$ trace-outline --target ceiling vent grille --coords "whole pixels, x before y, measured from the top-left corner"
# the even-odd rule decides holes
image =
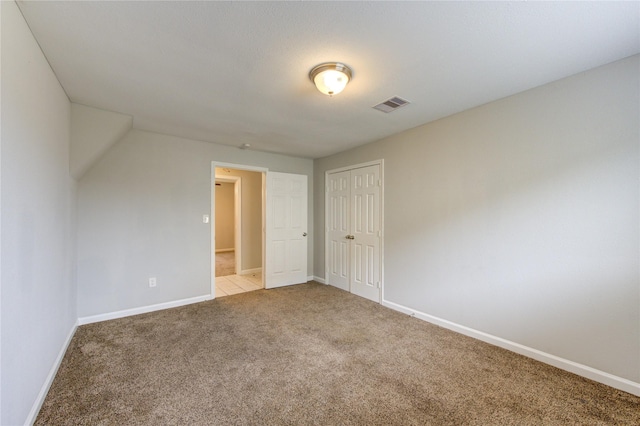
[[[373,108],[383,112],[388,113],[393,111],[410,103],[410,102],[406,100],[399,97],[393,97],[379,104],[374,106]]]

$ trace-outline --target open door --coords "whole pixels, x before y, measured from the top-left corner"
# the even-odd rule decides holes
[[[307,175],[302,175],[272,172],[268,172],[266,190],[266,251],[265,274],[265,288],[271,288],[307,282]]]

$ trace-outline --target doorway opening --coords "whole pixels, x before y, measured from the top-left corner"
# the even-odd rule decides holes
[[[263,270],[264,260],[263,224],[264,214],[264,172],[223,166],[216,166],[214,170],[214,182],[212,198],[214,220],[212,232],[212,245],[214,256],[213,269],[213,288],[215,297],[219,297],[257,290],[264,288]]]
[[[240,230],[234,233],[234,240],[239,239],[238,243],[233,246],[237,281],[245,275],[252,275],[256,284],[265,289],[297,284],[309,281],[307,260],[309,244],[307,237],[308,209],[308,176],[297,174],[269,171],[265,168],[227,163],[213,162],[212,164],[211,179],[211,213],[213,220],[210,233],[211,239],[211,298],[221,295],[228,295],[246,291],[238,282],[233,282],[234,286],[228,285],[230,291],[223,288],[218,282],[233,281],[232,276],[221,276],[216,280],[216,248],[224,250],[231,247],[216,246],[216,179],[222,185],[224,179],[230,179],[234,184],[234,206],[240,204],[232,216],[241,218],[226,226]],[[253,186],[248,183],[251,179],[255,181]],[[237,181],[231,177],[238,177]]]
[[[238,274],[241,270],[241,256],[242,228],[241,224],[242,220],[242,211],[241,194],[242,182],[240,176],[218,177],[218,174],[215,181],[215,222],[216,247],[215,245],[216,263],[215,276],[217,277]]]

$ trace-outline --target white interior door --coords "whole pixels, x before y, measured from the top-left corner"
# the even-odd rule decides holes
[[[274,172],[268,172],[266,191],[267,200],[266,223],[266,238],[267,242],[265,272],[265,288],[271,288],[307,282],[307,176]]]
[[[381,200],[381,164],[377,164],[327,174],[326,217],[326,271],[327,283],[379,303],[381,292],[381,243],[382,239]]]
[[[351,192],[350,196],[351,202],[351,230],[350,237],[352,270],[350,276],[350,291],[355,294],[380,303],[380,242],[381,238],[380,219],[380,167],[376,165],[351,170]]]
[[[328,282],[337,287],[349,292],[350,246],[348,236],[350,232],[350,171],[346,171],[329,174],[327,178],[327,215],[326,219],[327,241],[327,250],[326,250]]]

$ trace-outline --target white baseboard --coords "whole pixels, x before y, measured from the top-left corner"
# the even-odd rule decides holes
[[[233,248],[224,248],[222,249],[215,249],[215,253],[230,252],[235,251],[235,249]]]
[[[239,275],[248,275],[256,273],[260,273],[262,272],[262,268],[260,266],[259,268],[255,268],[251,269],[241,270]]]
[[[383,299],[382,305],[417,318],[462,334],[491,344],[528,357],[578,375],[612,387],[629,393],[640,397],[640,384],[596,369],[588,366],[553,355],[495,336],[464,326],[421,312]]]
[[[50,388],[54,380],[65,354],[78,326],[78,322],[77,320],[69,332],[49,373],[31,409],[25,422],[26,425],[32,425],[35,421]]]
[[[309,279],[323,284],[327,284],[326,283],[325,279],[317,276],[313,276],[309,277]]]
[[[172,308],[205,301],[212,299],[211,295],[204,295],[195,297],[157,304],[124,310],[108,313],[78,318],[78,325],[82,325],[109,320],[131,316],[155,311]]]

